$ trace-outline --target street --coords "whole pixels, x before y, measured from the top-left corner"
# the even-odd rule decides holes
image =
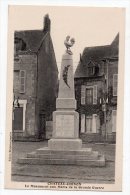
[[[95,184],[102,183],[114,183],[115,171],[115,145],[113,144],[93,144],[95,143],[87,144],[83,144],[83,147],[91,147],[94,151],[98,151],[101,153],[99,154],[104,154],[106,159],[106,166],[104,167],[91,167],[66,165],[21,165],[17,163],[17,159],[24,156],[28,153],[40,148],[47,146],[47,141],[43,141],[45,142],[13,142],[12,145],[12,179],[13,181],[36,182],[72,182],[93,183],[97,183]]]

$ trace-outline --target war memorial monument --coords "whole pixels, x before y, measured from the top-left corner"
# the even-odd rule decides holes
[[[73,54],[70,48],[74,45],[75,41],[72,37],[70,40],[70,36],[67,36],[64,43],[67,49],[66,50],[62,57],[61,68],[60,78],[59,83],[59,92],[58,97],[56,101],[56,111],[53,112],[53,133],[52,137],[48,142],[48,147],[44,147],[30,153],[28,153],[26,157],[18,159],[18,163],[23,164],[34,164],[40,165],[48,164],[57,165],[55,164],[62,165],[72,165],[95,166],[105,166],[105,159],[104,155],[100,155],[98,151],[92,151],[92,148],[82,148],[82,141],[79,137],[79,114],[75,111],[77,104],[75,98],[74,82],[73,65]]]

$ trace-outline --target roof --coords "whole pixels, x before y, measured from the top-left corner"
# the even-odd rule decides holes
[[[26,53],[37,52],[46,36],[50,31],[51,23],[51,21],[48,14],[47,13],[44,17],[44,20],[43,25],[44,23],[43,29],[39,30],[31,30],[19,31],[15,31],[14,35],[15,41],[17,38],[17,42],[19,39],[20,45],[21,47],[21,44],[24,49],[22,50],[22,54],[23,52]],[[22,40],[22,44],[21,43]]]
[[[43,39],[46,34],[47,33],[42,30],[26,30],[24,31],[15,31],[14,37],[16,38],[20,38],[21,39],[25,42],[27,47],[27,51],[36,52],[38,51],[36,50],[38,50]]]
[[[117,47],[118,44],[119,46],[119,33],[118,33],[113,41],[112,41],[111,45]]]
[[[96,62],[98,64],[101,60],[109,58],[113,58],[118,57],[119,38],[119,34],[117,34],[117,35],[113,41],[110,45],[98,46],[90,47],[86,47],[84,50],[80,61],[75,72],[75,78],[77,78],[86,77],[87,75],[88,70],[87,69],[87,65],[88,65],[90,61]]]

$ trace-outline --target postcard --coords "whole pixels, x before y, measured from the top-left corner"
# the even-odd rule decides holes
[[[5,188],[12,189],[65,190],[110,191],[122,191],[123,142],[123,99],[124,83],[125,29],[125,8],[109,7],[47,6],[11,5],[8,8],[8,56],[7,79],[7,101],[5,163]]]

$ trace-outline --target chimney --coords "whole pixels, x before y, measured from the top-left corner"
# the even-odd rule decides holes
[[[50,32],[50,28],[51,22],[49,18],[49,15],[47,13],[44,17],[43,31],[44,32]]]

